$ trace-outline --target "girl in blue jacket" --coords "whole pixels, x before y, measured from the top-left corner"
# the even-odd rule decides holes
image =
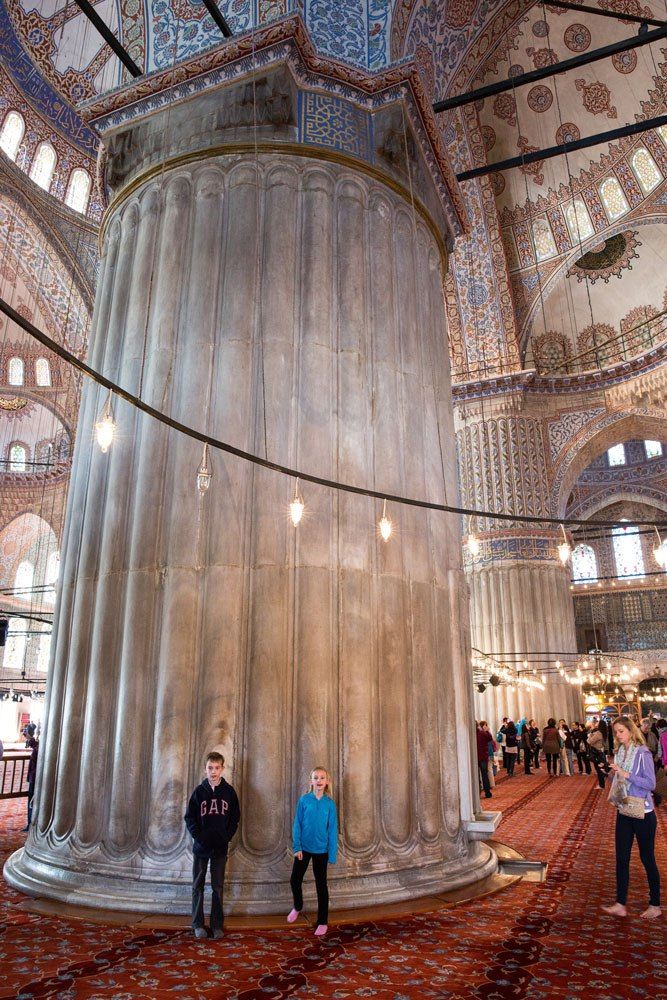
[[[331,795],[331,783],[327,770],[317,766],[310,774],[311,790],[299,798],[293,825],[293,846],[294,860],[290,883],[293,895],[294,905],[287,918],[288,923],[294,923],[303,908],[302,882],[311,858],[316,885],[318,908],[315,935],[319,937],[327,933],[329,895],[327,883],[327,863],[335,864],[337,857],[337,839],[338,831],[336,807]]]

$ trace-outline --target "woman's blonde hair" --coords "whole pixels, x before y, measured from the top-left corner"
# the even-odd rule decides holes
[[[612,729],[619,725],[624,727],[630,734],[632,743],[636,746],[642,746],[647,744],[642,733],[633,720],[626,716],[615,719],[612,725]],[[618,741],[616,740],[616,744],[618,745]]]
[[[333,797],[333,790],[331,778],[326,768],[322,766],[315,766],[310,773],[310,782],[312,782],[313,775],[317,772],[321,772],[326,775],[327,783],[324,789],[324,794]],[[312,790],[312,786],[309,782],[308,792]]]

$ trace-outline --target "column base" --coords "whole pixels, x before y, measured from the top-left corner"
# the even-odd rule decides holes
[[[133,912],[171,914],[189,914],[191,907],[191,880],[161,880],[157,872],[137,877],[103,874],[82,870],[74,870],[35,858],[24,847],[9,857],[2,873],[10,886],[33,897],[45,897],[73,905]],[[330,869],[329,880],[332,903],[337,909],[363,907],[398,902],[450,891],[470,884],[494,874],[499,867],[495,852],[486,844],[472,841],[467,856],[447,863],[435,863],[355,875]],[[273,914],[286,911],[291,905],[288,872],[281,882],[265,880],[237,880],[231,872],[225,882],[225,911],[231,915]],[[305,885],[305,900],[316,899]]]

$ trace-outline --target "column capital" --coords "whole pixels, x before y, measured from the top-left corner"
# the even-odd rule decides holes
[[[432,109],[414,63],[406,63],[379,73],[370,73],[318,54],[300,16],[295,15],[187,60],[170,69],[144,77],[82,105],[82,116],[99,130],[106,145],[106,183],[113,196],[147,170],[185,156],[220,155],[222,150],[270,142],[314,155],[349,158],[415,194],[444,234],[448,249],[467,226],[467,212]]]

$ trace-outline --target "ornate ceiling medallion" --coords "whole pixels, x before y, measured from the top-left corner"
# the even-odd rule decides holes
[[[587,279],[593,284],[600,278],[607,284],[611,276],[620,277],[623,269],[632,269],[631,259],[638,258],[639,254],[635,252],[635,248],[643,245],[637,238],[638,233],[634,231],[626,231],[609,238],[603,242],[594,246],[578,260],[574,264],[567,272],[568,277],[575,276],[579,282]]]

